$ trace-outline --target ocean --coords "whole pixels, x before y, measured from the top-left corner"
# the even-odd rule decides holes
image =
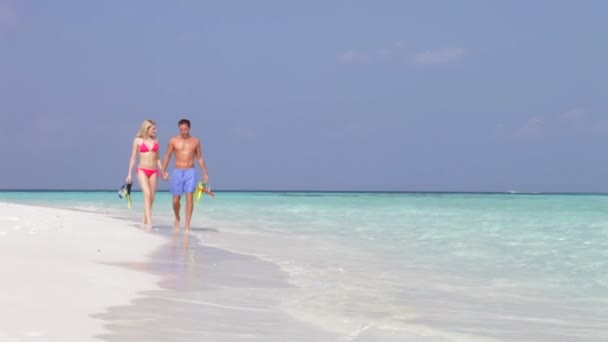
[[[367,334],[379,341],[399,340],[399,336],[428,336],[423,341],[606,341],[608,335],[608,195],[596,194],[414,193],[299,192],[217,192],[215,197],[204,196],[195,206],[192,232],[202,244],[258,257],[275,264],[288,275],[289,282],[296,290],[282,300],[282,309],[294,317],[333,331],[350,332],[350,341]],[[0,201],[4,201],[90,211],[139,221],[142,213],[140,192],[133,193],[133,206],[130,210],[114,191],[0,191]],[[172,221],[171,197],[168,192],[159,192],[154,205],[153,220],[166,223]]]

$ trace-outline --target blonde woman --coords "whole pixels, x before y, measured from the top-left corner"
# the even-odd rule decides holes
[[[136,175],[142,191],[144,199],[144,210],[143,227],[148,230],[152,229],[151,213],[155,195],[159,173],[161,165],[159,153],[159,142],[156,136],[156,123],[152,120],[144,120],[140,127],[140,129],[133,141],[132,150],[126,182],[132,184],[132,171],[137,159],[137,155],[139,155],[139,164],[136,170]]]

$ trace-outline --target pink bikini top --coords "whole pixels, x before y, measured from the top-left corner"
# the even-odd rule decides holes
[[[142,144],[140,146],[140,152],[147,152],[151,151],[154,152],[158,151],[158,143],[155,143],[152,149],[150,151],[149,149],[145,143],[146,142],[142,140]]]

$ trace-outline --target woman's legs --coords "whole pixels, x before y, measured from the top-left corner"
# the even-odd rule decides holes
[[[149,179],[142,170],[138,170],[137,175],[140,186],[142,190],[144,201],[144,215],[143,224],[144,228],[151,228],[151,188]],[[155,177],[155,175],[152,176]]]
[[[150,187],[149,197],[150,207],[150,220],[149,222],[150,226],[152,225],[151,220],[153,204],[154,204],[156,190],[157,188],[157,179],[158,174],[154,172],[148,179]]]

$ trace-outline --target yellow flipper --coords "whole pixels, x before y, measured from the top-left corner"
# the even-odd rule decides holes
[[[199,181],[199,182],[195,191],[196,201],[197,203],[201,198],[203,196],[205,192],[206,193],[214,198],[215,194],[211,191],[211,189],[208,183],[204,183],[203,181]]]
[[[201,198],[203,194],[205,186],[205,184],[201,181],[198,182],[197,187],[195,192],[196,198],[196,202],[198,202]]]

